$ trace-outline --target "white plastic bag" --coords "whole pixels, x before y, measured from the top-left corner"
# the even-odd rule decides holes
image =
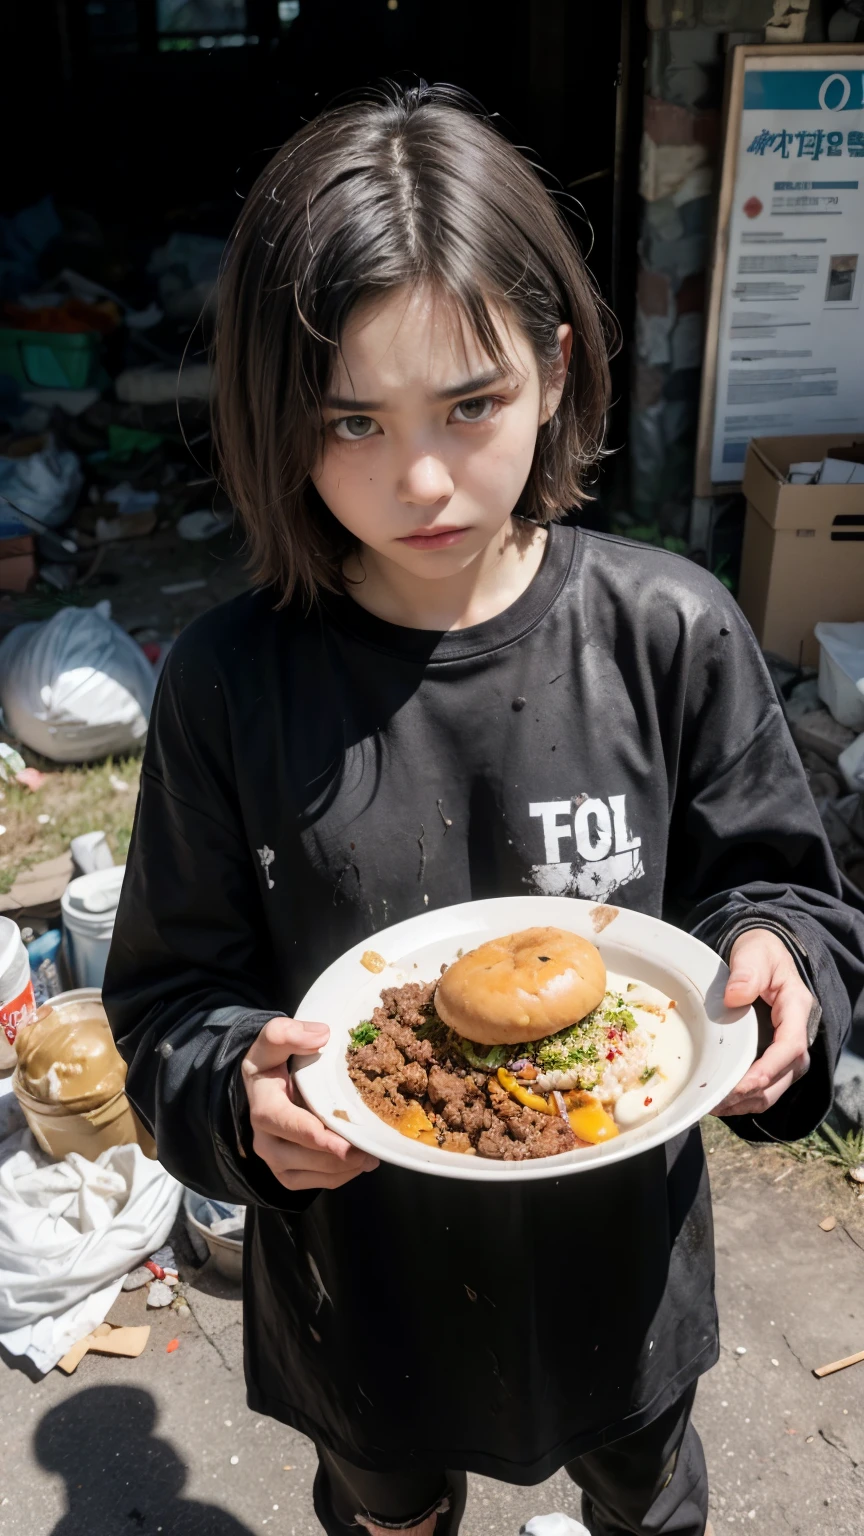
[[[49,435],[40,451],[21,458],[0,457],[0,537],[16,537],[33,531],[16,516],[15,505],[49,528],[60,526],[71,515],[83,482],[83,475],[77,455],[70,450],[58,449],[53,436]]]
[[[102,602],[92,609],[66,608],[47,622],[19,625],[0,645],[0,702],[9,730],[33,750],[57,762],[83,762],[134,751],[145,737],[155,685],[152,667],[138,645],[110,618],[110,603]]]

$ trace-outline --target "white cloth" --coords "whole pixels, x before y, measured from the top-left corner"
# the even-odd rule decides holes
[[[54,1163],[39,1148],[15,1105],[5,1114],[8,1132],[0,1143],[0,1342],[13,1354],[26,1354],[43,1373],[51,1369],[71,1346],[104,1319],[119,1292],[126,1274],[165,1242],[172,1226],[182,1193],[181,1186],[158,1163],[147,1158],[136,1144],[109,1149],[92,1162],[74,1153]]]

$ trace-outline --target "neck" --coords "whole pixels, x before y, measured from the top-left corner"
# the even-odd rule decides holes
[[[546,529],[510,518],[499,533],[463,570],[440,577],[420,578],[365,545],[345,561],[344,570],[348,593],[360,606],[383,620],[403,627],[447,632],[467,628],[495,617],[513,603],[528,587],[541,563],[547,536]]]

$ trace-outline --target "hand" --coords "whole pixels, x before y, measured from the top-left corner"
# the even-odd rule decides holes
[[[720,1116],[764,1113],[809,1067],[807,1029],[814,998],[801,979],[791,954],[781,939],[769,930],[754,928],[742,934],[733,945],[730,957],[730,975],[723,999],[729,1008],[747,1007],[761,997],[770,1006],[774,1037],[764,1054],[757,1059],[739,1083],[713,1113]]]
[[[360,1174],[377,1168],[377,1160],[357,1149],[329,1129],[299,1103],[289,1069],[291,1054],[310,1054],[321,1048],[330,1036],[327,1025],[305,1023],[285,1017],[274,1017],[264,1026],[241,1063],[241,1075],[249,1103],[254,1151],[269,1167],[279,1182],[289,1190],[336,1189]]]

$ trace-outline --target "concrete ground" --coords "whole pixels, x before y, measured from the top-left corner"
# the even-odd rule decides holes
[[[840,1174],[823,1163],[801,1164],[775,1148],[746,1149],[715,1122],[707,1130],[715,1203],[723,1350],[719,1365],[701,1384],[696,1413],[711,1470],[713,1518],[718,1532],[738,1527],[765,1536],[859,1536],[864,1528],[864,1364],[817,1381],[811,1368],[864,1348],[864,1208]],[[250,1536],[268,1527],[278,1536],[309,1536],[320,1531],[310,1503],[314,1458],[307,1440],[246,1409],[242,1374],[240,1306],[237,1292],[205,1267],[197,1271],[183,1263],[182,1239],[177,1241],[192,1315],[151,1313],[152,1334],[145,1354],[133,1361],[88,1355],[70,1379],[56,1371],[34,1383],[6,1357],[0,1368],[0,1528],[6,1536],[154,1536]],[[561,1474],[535,1490],[515,1489],[475,1477],[462,1536],[514,1536],[528,1516],[557,1509],[578,1515],[579,1493]],[[143,1322],[145,1292],[122,1294],[111,1321]],[[818,1223],[833,1214],[835,1229],[824,1233]],[[165,1352],[171,1338],[179,1338],[177,1351]]]

